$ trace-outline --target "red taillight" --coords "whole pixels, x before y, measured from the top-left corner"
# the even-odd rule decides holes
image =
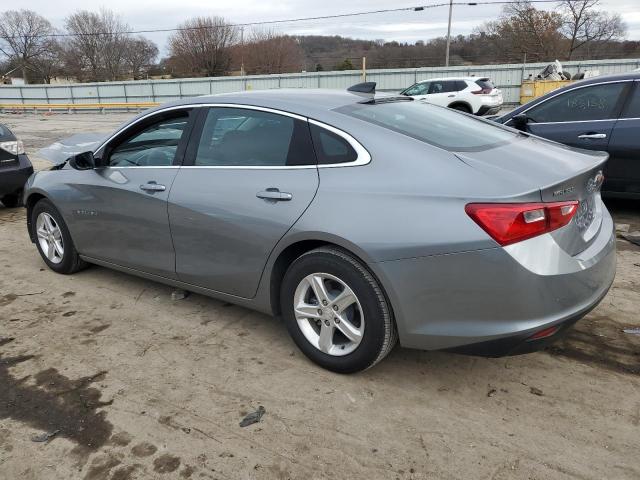
[[[578,204],[577,201],[546,203],[472,203],[465,206],[466,213],[498,243],[504,246],[528,239],[557,229],[568,224],[576,213]]]
[[[482,89],[470,92],[473,94],[480,95],[484,95],[491,94],[491,93],[493,89],[491,88],[482,88]]]

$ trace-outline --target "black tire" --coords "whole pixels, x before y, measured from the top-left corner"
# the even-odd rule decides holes
[[[470,108],[465,105],[461,104],[456,104],[451,106],[448,108],[459,111],[471,114],[472,112]]]
[[[17,194],[9,194],[4,196],[0,199],[0,200],[6,208],[16,208],[20,206],[21,206],[21,196]]]
[[[60,229],[62,235],[64,250],[62,257],[62,261],[58,263],[51,262],[43,251],[39,242],[36,236],[36,246],[42,258],[49,268],[58,273],[63,274],[72,274],[86,268],[87,264],[79,256],[72,239],[67,226],[62,216],[51,202],[46,199],[41,199],[34,207],[31,214],[31,224],[33,229],[36,229],[37,219],[40,214],[44,212],[50,215],[55,221]]]
[[[362,263],[344,250],[333,247],[320,247],[298,257],[289,267],[284,277],[280,294],[281,311],[287,328],[295,343],[309,359],[326,369],[340,373],[352,373],[368,369],[380,361],[392,350],[397,340],[397,334],[391,308],[378,282]],[[300,329],[294,313],[294,298],[297,287],[306,276],[314,273],[325,273],[337,277],[347,284],[358,298],[365,321],[364,331],[361,342],[354,351],[344,356],[334,356],[323,352],[310,343]]]

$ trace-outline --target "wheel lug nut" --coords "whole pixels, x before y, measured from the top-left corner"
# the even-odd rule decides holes
[[[317,312],[319,315],[322,315],[323,312],[322,309],[318,309]]]
[[[323,300],[322,303],[325,307],[328,303],[327,300]]]
[[[331,325],[330,324],[329,320],[325,320],[325,325],[327,326]]]
[[[335,317],[334,320],[335,323],[338,324],[340,323],[340,319],[337,317]]]
[[[334,311],[338,311],[338,306],[336,305],[334,305],[333,308]]]

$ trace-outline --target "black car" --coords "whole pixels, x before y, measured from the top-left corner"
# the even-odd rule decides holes
[[[31,163],[24,151],[23,145],[6,126],[0,124],[0,201],[7,207],[11,208],[19,206],[21,202],[22,191],[26,181],[33,172],[33,168]]]
[[[575,147],[609,152],[610,158],[604,170],[605,179],[603,190],[604,195],[626,198],[640,198],[640,71],[629,73],[595,77],[574,83],[552,92],[521,106],[509,113],[494,120],[504,124],[539,136]]]

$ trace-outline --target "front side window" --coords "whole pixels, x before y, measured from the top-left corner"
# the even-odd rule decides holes
[[[430,82],[422,82],[414,85],[405,90],[402,94],[407,96],[426,95],[429,90]]]
[[[579,88],[565,92],[542,103],[532,108],[525,113],[533,122],[561,122],[584,121],[603,120],[616,118],[621,99],[626,84],[625,82],[614,83],[597,85]]]
[[[238,108],[216,107],[209,109],[202,131],[195,160],[195,166],[223,166],[230,167],[257,166],[272,167],[298,165],[310,165],[316,163],[307,123],[284,115],[257,110]]]
[[[174,161],[178,147],[186,130],[188,119],[188,111],[172,114],[171,118],[166,117],[147,126],[118,144],[110,151],[108,165],[114,167],[134,167],[171,166]]]
[[[389,102],[376,104],[357,104],[339,108],[336,111],[411,137],[450,151],[477,151],[486,149],[515,140],[519,135],[502,127],[471,117],[462,115],[452,110],[420,102]]]

